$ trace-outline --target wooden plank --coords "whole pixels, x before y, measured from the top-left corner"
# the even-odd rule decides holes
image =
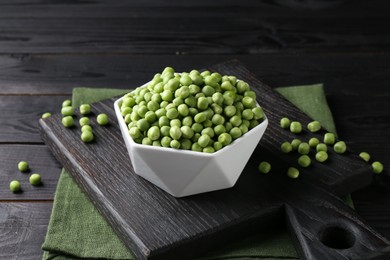
[[[290,140],[295,136],[288,131],[282,130],[278,125],[281,116],[287,114],[304,123],[310,119],[258,80],[238,63],[234,62],[213,67],[222,73],[233,74],[247,81],[261,93],[258,97],[258,102],[263,106],[270,121],[269,128],[245,169],[243,174],[233,189],[176,199],[134,174],[131,164],[128,160],[118,127],[114,123],[107,127],[94,127],[96,139],[93,143],[87,144],[80,142],[78,128],[65,129],[59,125],[59,115],[41,121],[43,138],[56,156],[70,172],[83,190],[91,197],[94,204],[113,227],[118,234],[139,258],[161,258],[199,253],[232,238],[245,234],[262,224],[276,224],[272,220],[280,220],[281,205],[285,204],[288,209],[286,219],[297,242],[297,248],[303,258],[311,259],[325,256],[331,258],[342,255],[347,258],[379,251],[390,244],[385,238],[373,230],[349,208],[329,190],[333,191],[340,196],[370,183],[369,167],[350,152],[346,155],[331,154],[332,158],[327,164],[316,164],[310,169],[301,171],[302,178],[294,182],[285,176],[285,165],[292,165],[295,158],[280,155],[280,143],[284,140]],[[318,237],[321,230],[335,225],[352,232],[356,243],[348,246],[349,250],[337,251],[324,248],[323,237]],[[266,158],[273,162],[275,171],[267,177],[257,173],[258,158]],[[107,113],[110,118],[115,118],[111,99],[93,106],[95,113]],[[110,185],[107,185],[105,173],[109,173]],[[301,137],[308,138],[312,134],[304,133]],[[272,105],[278,103],[278,110]],[[327,191],[319,187],[327,187]]]
[[[51,96],[43,95],[45,96],[30,96],[26,95],[22,96],[16,96],[0,95],[0,111],[2,111],[0,115],[0,143],[42,143],[37,127],[39,119],[43,113],[48,112],[56,113],[60,112],[62,101],[71,97],[69,95]]]
[[[169,53],[208,54],[253,54],[275,52],[289,50],[302,52],[311,51],[374,51],[378,49],[389,50],[390,43],[387,12],[389,5],[382,1],[380,6],[361,4],[356,7],[346,4],[330,4],[321,6],[319,2],[304,4],[295,4],[284,6],[278,3],[272,4],[259,4],[257,10],[250,6],[231,3],[230,12],[222,12],[219,18],[216,11],[222,4],[221,0],[219,4],[185,5],[172,15],[172,3],[161,9],[159,5],[148,4],[144,5],[140,4],[136,10],[130,4],[131,12],[121,12],[122,16],[112,17],[116,10],[109,11],[108,19],[100,14],[107,9],[107,5],[93,6],[86,4],[79,6],[80,10],[73,16],[71,11],[58,15],[59,9],[52,5],[32,6],[32,13],[27,12],[26,18],[16,11],[13,16],[9,6],[1,9],[3,18],[0,24],[0,48],[2,53],[110,53],[165,54]],[[276,10],[269,13],[278,13],[274,17],[265,15],[271,10]],[[84,11],[97,14],[83,16]],[[366,8],[370,9],[377,8],[370,13],[366,12]],[[43,12],[47,13],[44,17],[38,16]],[[354,10],[359,10],[354,16]],[[9,11],[11,16],[6,16]]]
[[[46,233],[52,207],[52,203],[25,203],[21,202],[7,203],[0,202],[0,259],[19,259],[34,260],[42,258],[42,250],[40,249]]]
[[[55,159],[46,146],[42,145],[0,145],[0,179],[2,180],[0,183],[0,200],[49,200],[53,199],[57,183],[61,170],[61,166]],[[40,173],[42,178],[42,185],[38,186],[32,186],[29,182],[28,178],[33,173]],[[19,180],[22,186],[22,193],[12,193],[9,189],[9,183],[13,180]],[[18,170],[17,165],[20,160],[28,161],[30,167],[30,171],[22,173]]]
[[[355,96],[357,91],[363,96],[372,96],[376,93],[388,93],[388,76],[390,72],[390,54],[382,53],[356,53],[352,54],[328,53],[282,54],[255,55],[200,55],[195,56],[179,55],[175,56],[169,55],[93,55],[0,55],[0,93],[9,94],[71,94],[72,88],[82,86],[120,88],[127,89],[136,87],[150,80],[150,76],[168,66],[172,66],[178,71],[186,71],[196,68],[202,68],[211,63],[216,63],[233,58],[238,58],[260,78],[274,87],[281,86],[309,84],[321,82],[325,84],[327,94]]]

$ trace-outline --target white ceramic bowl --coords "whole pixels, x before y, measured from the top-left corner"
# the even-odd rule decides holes
[[[232,142],[231,144],[213,153],[206,153],[162,147],[151,146],[139,144],[133,141],[128,132],[128,128],[121,114],[120,105],[123,98],[119,98],[114,104],[115,111],[117,116],[120,128],[135,172],[139,175],[175,197],[182,197],[212,191],[229,188],[234,186],[251,155],[258,144],[266,129],[268,124],[268,119],[265,117],[264,121],[241,137]]]

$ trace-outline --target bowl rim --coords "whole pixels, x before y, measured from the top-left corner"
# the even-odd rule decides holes
[[[262,122],[255,127],[251,129],[246,133],[228,145],[219,150],[212,153],[208,153],[196,151],[180,149],[177,149],[169,147],[162,147],[149,145],[139,144],[134,141],[129,134],[126,135],[126,139],[129,140],[130,144],[136,148],[137,147],[145,149],[168,152],[173,153],[178,153],[178,152],[190,155],[195,155],[203,157],[214,157],[225,152],[226,151],[231,149],[238,145],[244,139],[241,137],[244,137],[252,132],[252,134],[261,128],[268,124],[268,118],[264,113],[264,118]],[[125,129],[128,129],[127,125],[121,113],[119,104],[126,96],[122,96],[114,102],[114,107],[115,111],[118,121],[119,125]],[[149,82],[139,87],[140,88],[146,87],[149,83]],[[256,100],[256,104],[259,108],[260,106]],[[136,90],[133,90],[129,92],[130,94]]]

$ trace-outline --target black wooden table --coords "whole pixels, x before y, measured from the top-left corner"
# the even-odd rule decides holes
[[[374,159],[383,162],[385,170],[381,176],[376,176],[370,186],[352,194],[357,212],[381,233],[390,239],[390,111],[390,3],[386,1],[299,0],[241,1],[144,1],[74,1],[5,0],[0,3],[0,259],[39,259],[42,254],[41,249],[51,212],[54,193],[61,168],[43,143],[38,132],[38,119],[45,111],[58,112],[63,100],[70,98],[73,87],[83,86],[121,88],[133,88],[150,79],[151,75],[167,66],[183,71],[204,67],[234,58],[239,60],[271,87],[317,83],[324,83],[329,104],[334,116],[339,136],[356,150],[369,152]],[[9,181],[18,178],[25,181],[29,176],[18,173],[17,164],[21,160],[29,161],[33,172],[40,172],[45,182],[44,187],[37,188],[25,186],[22,194],[13,194],[8,190]]]

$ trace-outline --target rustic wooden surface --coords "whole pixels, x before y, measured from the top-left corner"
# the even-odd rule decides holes
[[[69,129],[63,127],[61,123],[61,115],[57,114],[45,120],[39,120],[44,142],[91,199],[95,205],[125,243],[139,259],[156,259],[179,258],[202,253],[252,232],[255,224],[265,227],[281,224],[284,215],[292,230],[291,234],[297,243],[297,250],[303,259],[355,259],[363,255],[372,254],[390,248],[390,242],[368,226],[346,205],[338,198],[370,184],[372,179],[371,167],[363,161],[349,148],[348,152],[342,155],[329,151],[330,160],[325,164],[313,162],[312,166],[306,169],[300,169],[302,177],[294,181],[284,176],[288,165],[296,165],[296,156],[287,156],[280,151],[280,144],[286,140],[291,140],[298,136],[279,127],[279,120],[286,115],[306,125],[312,120],[271,88],[260,81],[238,61],[229,61],[209,68],[224,75],[235,75],[249,83],[258,95],[257,101],[263,108],[269,121],[267,130],[234,188],[209,194],[176,199],[136,175],[129,160],[119,127],[115,123],[114,98],[92,105],[93,114],[105,113],[113,119],[107,127],[100,127],[92,122],[95,134],[95,141],[90,144],[83,143],[79,138],[80,130],[76,127]],[[330,230],[341,227],[345,234],[351,234],[351,239],[344,235],[339,242],[333,241],[332,247],[349,250],[334,250],[323,244],[323,237],[319,235],[323,229]],[[257,170],[259,158],[270,161],[273,166],[272,174],[260,176]],[[322,130],[317,133],[303,132],[298,135],[301,140],[307,140],[313,137],[320,138],[326,131]],[[326,240],[341,234],[329,231]],[[137,207],[145,210],[134,211]],[[111,185],[106,185],[109,178]]]
[[[389,1],[382,0],[373,2],[336,0],[280,1],[194,1],[183,3],[179,1],[133,1],[129,3],[106,1],[76,1],[6,0],[0,2],[0,123],[0,178],[6,182],[12,174],[17,174],[16,165],[22,156],[50,179],[50,184],[37,191],[14,195],[9,193],[6,184],[1,184],[0,197],[0,256],[4,259],[39,259],[42,253],[40,248],[50,213],[55,183],[61,168],[43,147],[38,135],[37,122],[40,114],[47,111],[58,111],[61,101],[70,95],[72,87],[85,86],[129,88],[146,81],[157,71],[168,65],[181,70],[204,67],[236,57],[271,87],[324,82],[329,104],[333,112],[339,135],[357,149],[370,152],[375,159],[383,162],[386,169],[390,168],[390,110],[389,93],[390,57],[389,53],[390,31]],[[375,176],[373,184],[352,194],[357,212],[372,226],[390,239],[390,174],[387,169],[381,176]],[[17,230],[28,230],[28,237]],[[20,145],[27,145],[22,153]]]

